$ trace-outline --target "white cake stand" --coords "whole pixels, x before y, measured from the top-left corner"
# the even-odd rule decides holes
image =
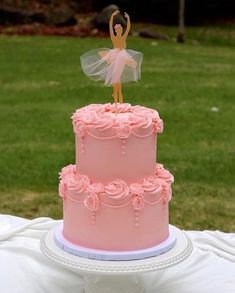
[[[57,226],[47,232],[41,240],[40,246],[43,254],[53,261],[69,269],[82,273],[85,282],[84,287],[84,292],[89,293],[118,293],[122,292],[135,293],[147,293],[141,280],[140,273],[148,272],[158,270],[165,269],[178,264],[182,262],[188,258],[192,252],[193,246],[191,241],[185,233],[179,229],[173,226],[170,228],[174,228],[176,233],[176,243],[173,248],[164,253],[157,256],[147,258],[138,260],[118,261],[113,261],[95,260],[77,256],[67,252],[60,248],[55,242],[55,233]]]

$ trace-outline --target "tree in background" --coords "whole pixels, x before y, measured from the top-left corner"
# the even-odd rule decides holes
[[[48,11],[53,18],[55,15],[63,14],[66,8],[68,15],[71,10],[78,14],[100,12],[106,5],[115,4],[123,11],[127,11],[131,14],[133,21],[146,22],[150,22],[169,25],[176,25],[179,21],[178,13],[179,9],[179,0],[150,0],[146,1],[126,0],[29,0],[0,0],[0,24],[9,23],[30,23],[32,14],[37,14],[36,17],[37,22],[43,22],[47,17]],[[235,0],[184,0],[187,13],[184,18],[185,18],[185,25],[205,25],[215,23],[234,23],[235,19]],[[14,13],[18,12],[22,12],[20,17],[15,17]],[[7,20],[7,15],[10,16]]]
[[[178,42],[183,43],[185,39],[185,25],[184,20],[185,4],[185,0],[179,0],[179,23],[177,39]]]

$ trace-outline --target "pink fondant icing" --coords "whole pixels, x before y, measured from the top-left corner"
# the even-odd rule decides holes
[[[155,176],[156,148],[156,136],[163,131],[163,124],[157,111],[141,106],[132,106],[127,103],[122,104],[117,104],[117,114],[115,111],[115,104],[93,104],[80,109],[75,112],[72,117],[73,123],[73,127],[76,137],[76,159],[77,171],[79,165],[79,172],[88,176],[94,182],[108,183],[118,178],[130,183],[137,182],[145,176]]]

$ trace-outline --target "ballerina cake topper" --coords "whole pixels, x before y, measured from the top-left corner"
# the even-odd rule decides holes
[[[83,71],[90,79],[98,81],[103,79],[105,86],[113,86],[113,94],[112,94],[115,104],[119,103],[123,103],[122,87],[122,83],[140,80],[141,72],[141,66],[143,58],[143,53],[132,50],[126,49],[126,41],[131,27],[129,15],[125,12],[124,15],[127,20],[126,30],[123,33],[123,28],[121,24],[117,24],[113,27],[113,21],[115,16],[121,12],[117,10],[112,13],[110,18],[109,25],[110,36],[114,49],[100,48],[88,51],[80,57],[81,61],[81,66]]]

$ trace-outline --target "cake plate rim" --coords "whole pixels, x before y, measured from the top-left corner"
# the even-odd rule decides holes
[[[193,244],[190,238],[186,234],[186,233],[173,225],[169,225],[174,228],[176,233],[176,244],[169,250],[159,255],[137,260],[103,260],[91,259],[77,256],[65,251],[56,244],[54,236],[56,230],[59,223],[43,235],[40,242],[40,248],[43,254],[51,260],[69,269],[83,273],[109,275],[127,275],[148,272],[165,269],[174,266],[183,262],[191,255],[193,248]]]

